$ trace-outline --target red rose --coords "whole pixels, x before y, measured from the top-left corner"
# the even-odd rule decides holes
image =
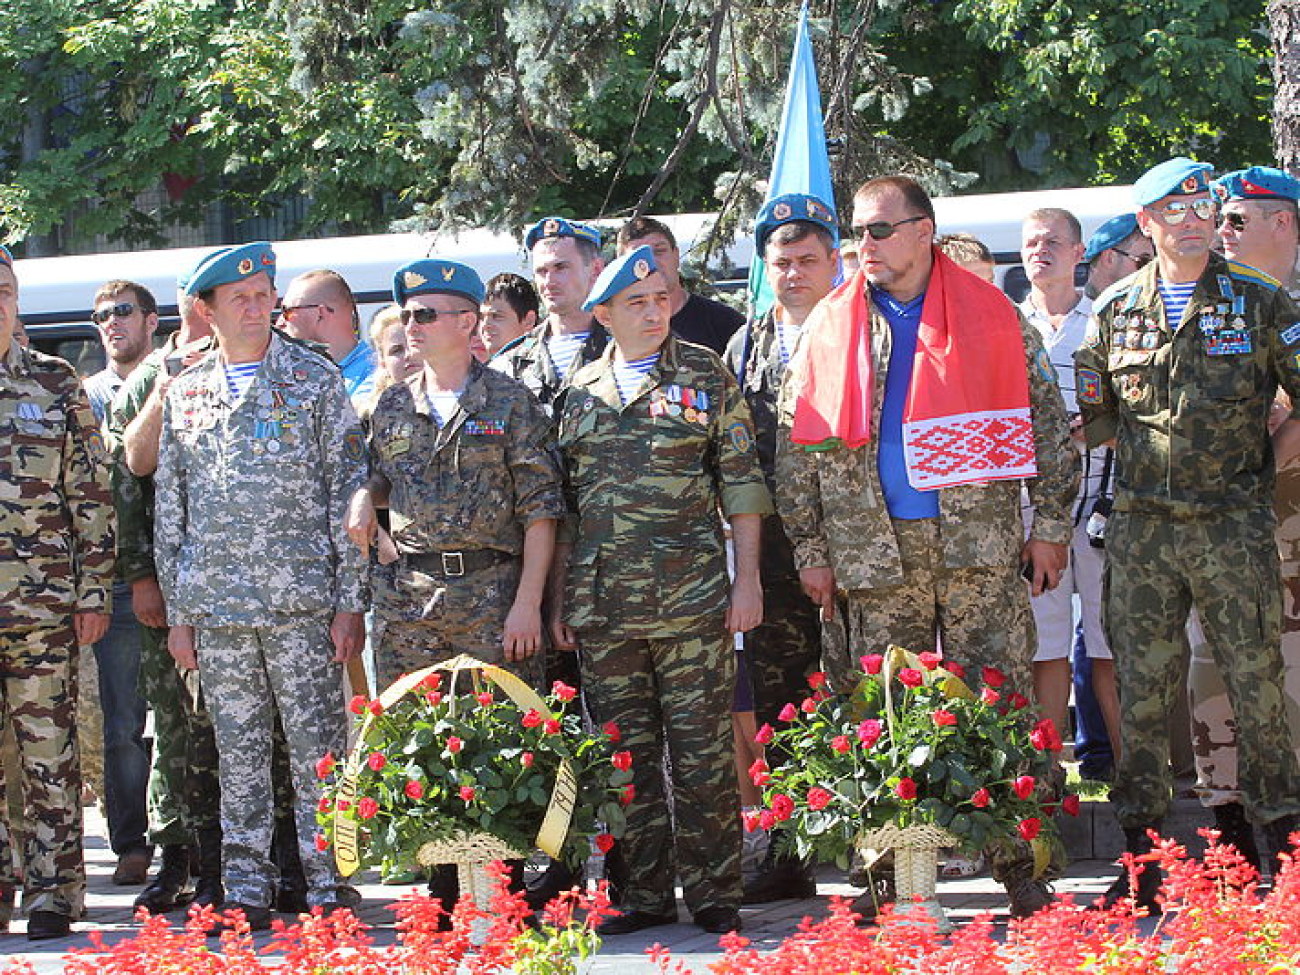
[[[994,706],[1001,700],[1001,694],[997,691],[989,687],[986,687],[981,690],[980,698],[983,703],[988,706]]]
[[[1006,681],[1005,675],[1000,671],[992,667],[986,666],[982,668],[981,677],[982,682],[992,688],[1000,688]]]
[[[759,828],[766,830],[772,830],[776,823],[776,819],[771,810],[764,809],[759,814]]]
[[[826,683],[826,675],[822,672],[813,672],[808,676],[807,680],[810,687],[815,690],[824,687]]]
[[[427,690],[435,690],[439,689],[442,681],[442,675],[438,672],[434,671],[427,674],[420,682],[420,686]]]
[[[761,744],[768,744],[773,740],[774,730],[770,724],[764,723],[758,730],[754,738],[755,742]]]
[[[555,719],[548,719],[543,724],[543,732],[549,735],[558,734],[561,730],[561,724],[559,720]]]
[[[922,673],[916,669],[910,668],[903,668],[898,671],[897,676],[900,682],[908,687],[915,688],[921,686],[924,681]]]
[[[922,666],[928,671],[932,671],[939,667],[942,661],[942,657],[937,653],[930,651],[919,653],[918,659]]]
[[[971,800],[972,805],[977,808],[984,808],[988,806],[990,801],[990,794],[986,788],[981,787],[972,795]]]
[[[832,793],[825,789],[820,787],[812,787],[807,794],[807,803],[810,809],[815,810],[820,810],[825,808],[831,801],[833,797]]]
[[[367,766],[373,771],[380,771],[386,766],[387,762],[386,757],[380,752],[376,751],[370,753],[367,759]]]
[[[793,814],[795,807],[793,800],[787,795],[782,793],[778,793],[771,799],[771,808],[773,815],[777,821],[783,822],[789,820]]]
[[[838,735],[833,737],[830,743],[830,747],[839,754],[846,754],[851,750],[851,745],[846,735]]]
[[[932,714],[932,718],[936,727],[950,727],[957,725],[957,716],[953,713],[944,709],[937,709]]]
[[[903,777],[898,783],[894,789],[899,798],[905,800],[912,800],[916,798],[918,793],[917,785],[915,781],[909,777]]]
[[[876,675],[880,673],[882,669],[884,660],[883,655],[877,654],[869,654],[860,657],[860,663],[863,669],[867,674]]]
[[[813,697],[808,697],[801,703],[800,708],[805,714],[811,714],[816,711],[818,702]]]
[[[1050,718],[1042,718],[1034,727],[1030,734],[1030,741],[1036,749],[1046,751],[1058,751],[1062,749],[1063,744],[1054,724]]]
[[[798,711],[794,704],[788,702],[782,709],[778,716],[780,721],[789,722],[794,721],[798,715]]]
[[[521,754],[521,762],[524,768],[531,768],[534,762],[534,755],[531,751],[526,751]]]
[[[883,733],[883,723],[878,719],[865,719],[858,725],[857,736],[865,748],[869,749],[879,740]]]
[[[318,802],[317,809],[318,813],[327,814],[332,810],[332,801],[328,798],[321,798]]]
[[[384,712],[384,705],[378,700],[373,700],[368,705],[368,709],[371,714],[375,716],[382,716]]]
[[[1015,779],[1012,785],[1012,790],[1017,797],[1022,800],[1028,799],[1034,792],[1036,781],[1034,776],[1024,775]]]
[[[552,694],[563,702],[570,702],[576,695],[578,690],[562,681],[556,680],[552,686]]]
[[[749,767],[749,773],[751,780],[755,786],[760,787],[766,786],[770,780],[769,768],[766,762],[762,759],[758,759]]]
[[[418,800],[424,797],[424,788],[421,782],[417,780],[408,780],[404,788],[405,795],[412,800]]]
[[[460,798],[467,803],[471,802],[475,798],[476,790],[473,786],[468,785],[460,786],[458,793]]]
[[[320,852],[324,852],[328,850],[329,845],[329,841],[324,834],[316,833],[314,840],[316,850]]]
[[[602,732],[612,743],[617,744],[621,742],[621,732],[617,724],[612,721],[608,721],[602,727]]]
[[[612,755],[611,760],[614,767],[622,771],[629,771],[632,765],[632,755],[630,751],[625,750],[616,752]]]
[[[533,728],[539,726],[543,721],[542,715],[535,709],[529,708],[521,718],[521,723],[524,728]]]
[[[619,799],[620,803],[625,806],[630,805],[635,798],[636,792],[634,785],[629,782],[621,791]]]
[[[615,844],[615,839],[610,833],[599,833],[594,838],[594,843],[599,852],[603,855],[609,853]]]
[[[463,749],[464,744],[462,739],[456,736],[449,736],[447,740],[446,747],[449,753],[454,754],[460,753]]]
[[[1012,709],[1019,710],[1028,706],[1030,702],[1025,696],[1017,692],[1011,694],[1008,700],[1009,704]]]
[[[358,816],[362,819],[368,820],[373,818],[379,810],[378,804],[373,798],[367,797],[363,797],[357,803],[356,807]]]
[[[1064,797],[1061,802],[1061,807],[1068,815],[1075,816],[1079,815],[1080,809],[1080,797],[1076,794],[1072,794]]]
[[[742,814],[742,824],[745,832],[753,832],[759,828],[760,814],[754,811],[744,811]]]
[[[429,691],[424,694],[429,706],[436,707],[441,704],[443,697],[442,693],[439,691]]]
[[[1041,828],[1041,821],[1036,817],[1030,817],[1021,821],[1017,826],[1017,831],[1022,839],[1030,842],[1038,836]]]
[[[316,764],[316,773],[319,779],[326,779],[334,770],[336,766],[336,761],[331,753],[326,753]]]
[[[966,670],[964,666],[954,661],[949,661],[945,660],[943,666],[951,675],[963,680],[966,676]]]
[[[346,812],[352,808],[352,804],[346,799],[339,799],[336,803],[337,810],[341,812]]]
[[[367,709],[367,699],[362,695],[356,695],[350,701],[348,707],[349,711],[355,715],[360,715]]]
[[[494,702],[493,694],[489,691],[483,691],[475,695],[476,699],[481,706],[486,707],[490,707]]]

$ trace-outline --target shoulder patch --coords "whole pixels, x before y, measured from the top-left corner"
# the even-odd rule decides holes
[[[1236,280],[1248,281],[1260,285],[1270,291],[1276,291],[1280,286],[1280,282],[1268,274],[1252,266],[1239,262],[1229,260],[1227,264],[1229,275]]]
[[[736,452],[742,454],[748,453],[753,447],[753,436],[749,429],[743,422],[737,421],[730,426],[728,431],[731,444]]]
[[[1098,370],[1082,368],[1077,370],[1077,377],[1078,383],[1077,398],[1079,402],[1091,405],[1097,405],[1102,402],[1101,389],[1102,380]]]

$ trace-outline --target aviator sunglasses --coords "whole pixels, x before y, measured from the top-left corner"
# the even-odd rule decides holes
[[[1214,202],[1207,197],[1189,201],[1177,201],[1167,204],[1159,210],[1165,223],[1170,226],[1176,226],[1184,222],[1189,213],[1194,213],[1199,220],[1210,220],[1214,213]]]

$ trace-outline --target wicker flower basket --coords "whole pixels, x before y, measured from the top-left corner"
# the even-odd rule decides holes
[[[418,850],[417,859],[421,866],[429,867],[453,863],[457,868],[459,886],[462,897],[468,893],[479,908],[487,911],[493,892],[492,880],[485,868],[494,860],[524,859],[526,854],[511,847],[494,836],[479,832],[459,834],[452,839],[426,843]],[[489,921],[480,919],[472,923],[470,940],[473,945],[480,946],[485,942]]]
[[[894,854],[895,883],[897,895],[896,916],[903,916],[922,911],[937,921],[941,934],[953,929],[936,897],[936,881],[939,849],[960,844],[958,838],[944,829],[930,825],[903,827],[887,825],[861,833],[858,840],[859,848],[865,850],[892,850]]]

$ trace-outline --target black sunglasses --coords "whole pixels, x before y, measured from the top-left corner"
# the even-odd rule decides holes
[[[867,235],[876,240],[885,240],[893,236],[897,229],[901,226],[929,218],[923,214],[893,222],[881,221],[853,227],[855,234],[860,238]]]
[[[93,311],[90,317],[95,324],[100,325],[105,323],[111,318],[115,317],[121,319],[129,316],[136,310],[136,305],[132,302],[120,302],[106,308]]]
[[[408,325],[413,319],[417,324],[426,325],[435,323],[440,316],[455,316],[469,313],[468,309],[450,310],[440,310],[432,308],[421,307],[416,309],[401,309],[400,319],[403,326]]]
[[[1239,232],[1244,230],[1248,222],[1246,218],[1243,214],[1236,212],[1224,212],[1220,218],[1220,227],[1224,224],[1230,225],[1233,229]]]
[[[1137,268],[1142,268],[1152,260],[1152,254],[1146,253],[1136,255],[1126,251],[1118,247],[1114,247],[1114,251],[1133,262]]]

